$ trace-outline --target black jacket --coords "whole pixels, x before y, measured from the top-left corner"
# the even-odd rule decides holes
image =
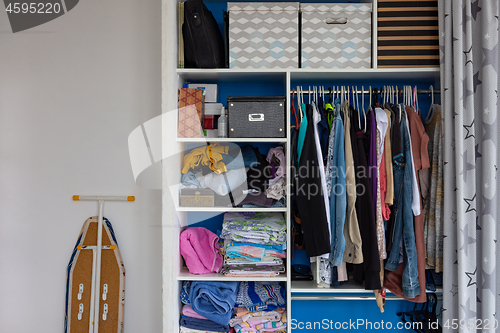
[[[306,134],[300,159],[298,163],[298,168],[297,172],[298,176],[295,188],[295,201],[302,223],[302,227],[304,235],[304,243],[307,256],[312,257],[331,252],[330,239],[330,233],[327,220],[324,196],[322,189],[321,178],[319,170],[318,159],[314,135],[313,110],[311,106],[307,104],[306,111],[308,121]]]

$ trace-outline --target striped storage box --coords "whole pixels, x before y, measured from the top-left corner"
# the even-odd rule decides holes
[[[438,6],[437,1],[419,0],[402,1],[398,0],[378,0],[378,58],[377,63],[380,68],[389,67],[395,68],[402,67],[439,67],[439,42],[438,19]]]
[[[302,16],[301,57],[302,68],[371,68],[371,26],[372,8],[371,4],[362,3],[358,4],[344,3],[303,3],[301,7]]]

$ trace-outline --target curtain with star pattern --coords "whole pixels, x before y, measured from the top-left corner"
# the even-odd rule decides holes
[[[439,0],[440,57],[442,102],[444,117],[445,139],[444,174],[445,189],[444,210],[444,275],[443,298],[443,326],[445,332],[500,332],[500,273],[495,268],[500,267],[499,236],[500,227],[499,174],[499,114],[498,99],[500,58],[498,51],[499,27],[499,0]]]

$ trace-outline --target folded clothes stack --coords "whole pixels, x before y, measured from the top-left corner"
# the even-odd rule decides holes
[[[182,309],[182,315],[180,320],[181,332],[192,332],[196,333],[200,332],[229,332],[229,323],[232,316],[238,289],[238,282],[228,281],[229,282],[215,281],[203,281],[187,282],[183,283],[180,296],[182,302],[185,304]]]
[[[286,193],[286,159],[283,148],[279,146],[270,149],[267,155],[262,155],[258,148],[249,145],[239,146],[233,143],[223,145],[216,143],[193,149],[185,155],[183,161],[181,185],[181,189],[196,189],[200,188],[214,190],[215,206],[236,206],[248,208],[253,207],[282,207],[286,205],[285,199]]]
[[[224,214],[223,228],[220,239],[224,239],[224,274],[227,276],[250,277],[273,277],[285,272],[286,244],[286,223],[282,213],[244,212],[229,212]]]
[[[277,282],[262,283],[249,281],[240,283],[235,305],[235,316],[229,321],[229,326],[233,328],[236,333],[253,333],[276,332],[286,332],[287,321],[286,320],[286,293],[284,288]]]

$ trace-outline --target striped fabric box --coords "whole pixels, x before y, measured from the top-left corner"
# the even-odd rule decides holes
[[[390,67],[394,68],[403,67],[439,67],[439,42],[438,19],[438,6],[437,1],[420,0],[414,1],[378,0],[378,67],[385,68]]]
[[[299,59],[299,33],[298,29],[299,11],[299,3],[273,2],[263,3],[229,2],[227,6],[229,14],[229,68],[297,68]]]
[[[302,17],[302,40],[301,56],[302,68],[371,68],[371,24],[372,8],[371,4],[362,3],[358,4],[344,3],[302,3],[301,7]]]

